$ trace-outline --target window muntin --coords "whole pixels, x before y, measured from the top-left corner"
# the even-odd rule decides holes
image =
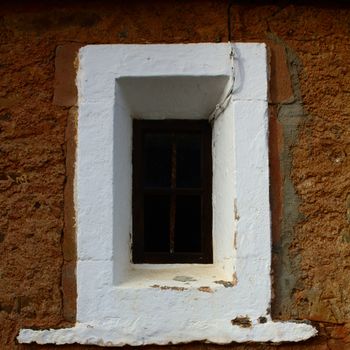
[[[211,179],[212,175],[211,154],[211,128],[208,121],[174,120],[159,121],[134,120],[133,129],[133,263],[212,263],[212,230]]]

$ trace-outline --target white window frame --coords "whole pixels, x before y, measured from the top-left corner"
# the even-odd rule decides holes
[[[76,173],[75,182],[75,204],[77,223],[77,321],[75,327],[55,330],[20,330],[19,342],[55,343],[59,344],[74,343],[104,345],[125,345],[163,344],[196,341],[223,343],[252,341],[263,342],[300,341],[315,335],[317,330],[305,323],[273,322],[269,314],[271,297],[271,255],[268,150],[267,58],[265,45],[253,43],[227,44],[125,45],[93,45],[80,48],[78,77],[79,105]],[[223,101],[213,125],[213,264],[131,264],[132,183],[132,118],[155,119],[198,119],[209,118],[216,105]],[[233,93],[229,100],[225,99],[233,87]]]

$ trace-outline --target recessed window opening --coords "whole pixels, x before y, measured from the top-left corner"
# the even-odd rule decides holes
[[[44,330],[22,329],[18,337],[20,343],[75,343],[112,346],[181,343],[200,341],[227,344],[234,342],[276,342],[305,340],[318,332],[310,324],[272,321],[269,312],[271,300],[271,249],[268,156],[268,119],[266,46],[260,43],[215,44],[137,45],[91,45],[80,49],[78,78],[79,100],[75,187],[77,239],[77,321],[75,327]],[[202,120],[204,132],[197,126],[193,129],[186,126],[209,114],[215,109],[211,144],[209,123]],[[212,237],[212,264],[192,263],[211,259],[205,253]],[[232,65],[234,65],[234,94],[222,104],[222,99],[232,87]],[[133,252],[135,265],[130,263],[130,233],[133,229]],[[185,120],[184,126],[171,125],[170,118]],[[232,321],[244,318],[249,328]],[[205,211],[206,205],[212,205],[212,233],[210,227],[211,210]],[[133,131],[133,115],[143,119],[135,122]],[[202,166],[208,164],[207,170],[208,176],[203,173]],[[205,180],[212,181],[212,201],[210,197],[211,188]],[[145,235],[144,226],[153,227]],[[177,264],[175,258],[189,263]],[[162,161],[153,160],[157,153]],[[198,161],[202,170],[198,176]],[[146,245],[145,237],[152,238]],[[212,163],[209,157],[212,145]],[[165,236],[159,235],[164,228]]]
[[[134,263],[212,263],[212,217],[211,190],[212,186],[211,137],[211,127],[207,120],[166,120],[162,121],[148,120],[134,120],[133,125],[133,246],[132,250]]]

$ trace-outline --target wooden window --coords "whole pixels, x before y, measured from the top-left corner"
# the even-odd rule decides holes
[[[211,198],[212,178],[211,139],[211,127],[207,121],[179,120],[152,121],[142,120],[134,120],[133,127],[133,245],[132,250],[134,263],[212,263],[212,202]]]

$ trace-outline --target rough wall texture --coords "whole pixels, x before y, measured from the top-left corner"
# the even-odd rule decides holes
[[[74,157],[74,130],[75,112],[72,82],[74,53],[80,45],[103,43],[140,43],[219,42],[228,40],[228,3],[224,1],[144,1],[85,2],[8,2],[0,8],[0,252],[0,349],[54,349],[56,346],[19,345],[14,341],[20,327],[46,328],[64,326],[74,321],[74,223],[71,194]],[[334,2],[328,5],[248,4],[233,2],[230,11],[231,40],[266,42],[271,52],[270,119],[271,201],[273,213],[273,232],[274,298],[272,306],[273,317],[281,319],[310,319],[319,327],[320,335],[307,343],[279,345],[280,349],[342,350],[350,349],[350,67],[350,10]],[[223,346],[192,344],[166,347],[173,349],[271,349],[272,345],[254,344]],[[75,345],[60,347],[64,349],[82,349],[87,347]]]

